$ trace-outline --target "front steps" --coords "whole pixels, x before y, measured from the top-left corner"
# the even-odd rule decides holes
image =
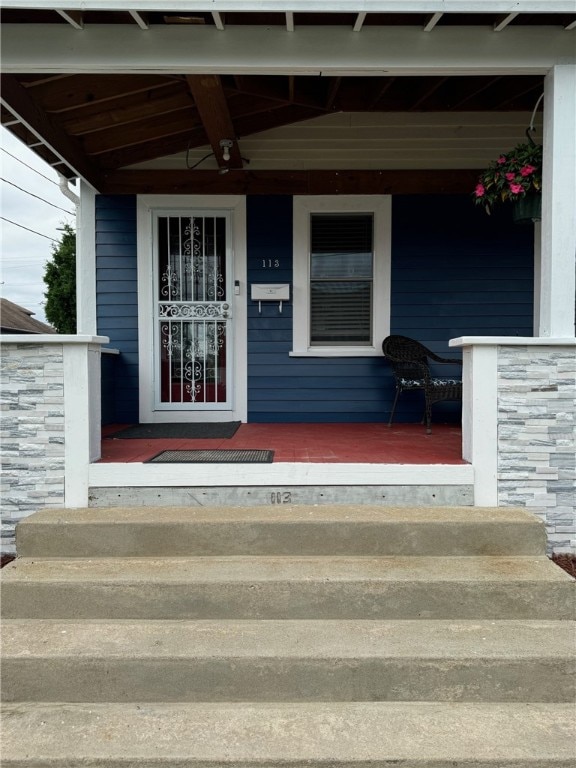
[[[3,768],[69,768],[82,764],[100,768],[154,767],[221,768],[369,768],[401,764],[409,768],[525,768],[572,767],[576,762],[574,580],[546,558],[543,524],[527,512],[513,509],[272,506],[253,508],[134,508],[43,511],[21,522],[17,535],[19,559],[2,570],[3,654]]]

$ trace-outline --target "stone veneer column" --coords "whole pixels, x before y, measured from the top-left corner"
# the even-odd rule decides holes
[[[14,531],[17,521],[41,508],[67,506],[67,501],[81,498],[74,484],[81,490],[90,458],[94,458],[94,446],[99,440],[99,407],[90,409],[85,406],[97,396],[99,405],[99,365],[95,365],[101,344],[109,341],[104,337],[33,335],[1,335],[0,436],[2,443],[1,515],[2,519],[1,546],[3,554],[15,552]],[[67,435],[74,434],[74,445],[67,446]]]
[[[451,340],[450,345],[464,349],[463,456],[473,464],[475,476],[475,504],[482,506],[525,506],[545,521],[550,550],[557,552],[576,551],[576,339],[477,337],[464,337]]]
[[[550,548],[557,552],[576,551],[576,346],[544,346],[500,346],[498,352],[498,506],[526,506],[545,520]]]

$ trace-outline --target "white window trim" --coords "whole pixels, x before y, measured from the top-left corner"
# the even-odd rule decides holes
[[[358,195],[354,196],[294,196],[293,201],[293,349],[289,354],[296,357],[364,357],[381,355],[381,342],[389,333],[390,326],[391,266],[391,196]],[[368,346],[310,346],[309,263],[310,223],[311,213],[351,213],[372,213],[374,217],[373,319],[372,332],[373,344]]]

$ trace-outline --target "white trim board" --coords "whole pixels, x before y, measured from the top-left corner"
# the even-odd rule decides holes
[[[413,27],[364,27],[360,34],[343,26],[305,26],[292,33],[282,27],[256,26],[234,26],[221,31],[212,27],[189,25],[155,26],[144,32],[136,25],[91,25],[79,32],[68,25],[33,24],[29,25],[5,25],[2,54],[3,71],[7,73],[108,74],[216,74],[387,75],[422,75],[545,74],[556,64],[574,62],[574,36],[561,27],[510,27],[500,34],[484,27],[437,27],[432,34]]]
[[[391,196],[357,195],[353,196],[294,196],[293,201],[293,348],[289,356],[332,357],[358,357],[381,356],[381,341],[389,335],[391,296]],[[372,331],[373,341],[371,346],[356,347],[336,346],[331,347],[309,346],[310,331],[309,312],[310,281],[309,276],[310,238],[310,217],[311,213],[372,213],[374,218],[373,252],[374,256],[373,279],[373,310]]]
[[[559,338],[543,337],[523,337],[483,336],[466,336],[450,339],[449,342],[449,347],[460,347],[477,345],[494,346],[576,346],[576,337]]]
[[[361,0],[269,0],[154,0],[153,7],[156,11],[190,12],[211,11],[261,12],[265,11],[282,12],[358,12],[360,5],[362,11],[370,13],[380,12],[395,13],[431,13],[435,12],[452,13],[469,13],[510,12],[511,8],[520,13],[543,12],[543,0],[459,0]],[[140,0],[70,0],[59,0],[57,7],[63,10],[98,10],[121,11],[127,10],[144,11],[147,3]],[[574,11],[573,0],[545,0],[547,13],[570,13]],[[46,9],[47,3],[28,0],[3,0],[2,6],[6,8],[25,9]]]
[[[342,486],[355,485],[455,485],[474,484],[474,470],[470,464],[450,465],[435,465],[304,463],[281,462],[269,464],[149,464],[131,463],[103,463],[91,464],[89,468],[89,485],[93,487],[177,487],[188,486],[215,487],[289,485],[311,486],[321,484]]]

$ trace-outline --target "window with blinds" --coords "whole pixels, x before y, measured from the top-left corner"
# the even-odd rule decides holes
[[[365,213],[350,213],[318,214],[312,213],[310,223],[311,234],[310,253],[310,346],[367,346],[372,344],[373,287],[374,254],[373,249],[373,215]]]

